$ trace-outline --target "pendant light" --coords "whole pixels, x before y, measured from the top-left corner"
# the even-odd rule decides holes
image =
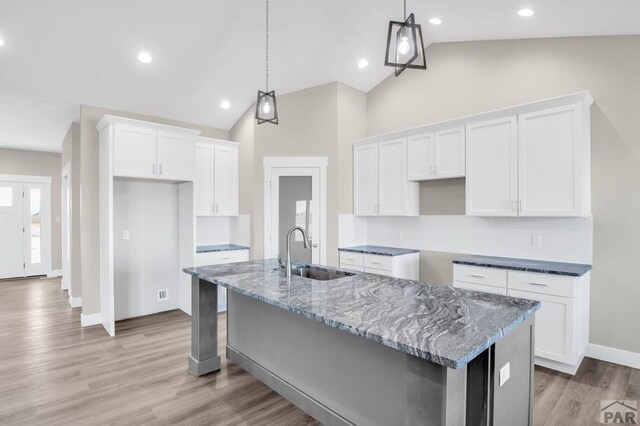
[[[266,73],[266,84],[265,91],[258,91],[255,117],[258,124],[269,123],[278,125],[278,115],[277,111],[275,91],[269,91],[269,0],[266,0],[266,28],[265,26],[266,40],[265,67]]]
[[[404,22],[394,21],[390,21],[389,25],[385,59],[385,65],[395,67],[395,73],[396,77],[402,73],[406,68],[423,69],[427,69],[424,53],[424,48],[422,34],[420,25],[415,23],[415,18],[412,12],[407,18],[406,9],[406,0],[403,0],[404,9]]]

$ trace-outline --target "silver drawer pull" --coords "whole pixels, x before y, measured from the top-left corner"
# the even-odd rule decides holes
[[[371,263],[376,265],[380,265],[381,263],[380,262],[376,262],[372,261]]]
[[[224,258],[220,258],[220,260],[227,260],[230,258],[228,257],[222,257]]]
[[[541,286],[545,287],[549,285],[548,284],[533,282],[528,283],[535,286]]]
[[[475,278],[479,278],[484,279],[485,277],[481,275],[477,275],[471,274],[470,276]]]

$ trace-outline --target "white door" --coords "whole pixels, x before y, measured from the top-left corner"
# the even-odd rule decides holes
[[[520,215],[527,216],[578,216],[580,212],[582,190],[580,186],[582,182],[581,174],[582,166],[580,161],[583,156],[580,150],[582,137],[581,112],[581,105],[571,105],[520,115],[518,125],[519,185]]]
[[[408,180],[427,180],[433,178],[435,171],[434,167],[435,163],[434,153],[435,155],[434,136],[433,132],[424,134],[414,135],[407,137],[408,155]]]
[[[297,230],[291,239],[291,248],[292,260],[318,264],[321,263],[320,250],[321,238],[320,217],[321,213],[320,198],[320,168],[271,168],[270,215],[270,229],[265,237],[269,242],[269,252],[264,254],[266,258],[273,258],[279,255],[284,259],[286,255],[286,235],[293,225],[298,225],[305,229],[310,242],[310,247],[305,249],[301,234]]]
[[[157,170],[156,130],[128,125],[124,125],[116,124],[114,134],[113,163],[113,172],[114,176],[145,178],[156,178]]]
[[[0,182],[0,234],[2,237],[0,240],[0,279],[14,277],[20,277],[24,276],[23,242],[23,183],[19,182]]]
[[[198,143],[196,146],[196,171],[194,185],[194,198],[196,215],[201,216],[213,215],[215,213],[214,198],[214,146],[209,143]]]
[[[71,191],[71,173],[67,165],[64,170],[62,177],[62,260],[62,268],[63,272],[62,281],[62,289],[69,289],[72,277],[71,276]]]
[[[573,327],[572,323],[573,317],[573,299],[556,296],[533,293],[515,290],[509,290],[509,296],[538,301],[542,303],[541,309],[535,313],[535,355],[544,358],[560,362],[571,364],[575,362],[572,358]]]
[[[25,276],[45,275],[50,271],[51,259],[51,237],[50,232],[51,228],[50,219],[50,184],[38,183],[24,183],[24,202],[23,206],[24,228],[25,228],[23,245],[25,269]]]
[[[372,143],[354,147],[354,174],[353,178],[354,204],[354,214],[358,216],[366,216],[377,215],[378,201],[378,186],[379,182],[378,175],[378,143]]]
[[[214,204],[215,214],[219,216],[237,216],[239,212],[239,150],[237,146],[230,146],[219,144],[215,144],[214,179]]]
[[[387,216],[402,215],[406,213],[407,182],[406,167],[406,158],[407,154],[405,138],[399,138],[380,142],[379,147],[379,203],[378,214]]]
[[[466,210],[468,216],[517,216],[517,186],[517,118],[513,116],[489,121],[467,124],[466,131]]]
[[[194,177],[195,153],[195,143],[192,137],[161,131],[157,131],[158,169],[158,177],[164,179],[182,181],[193,181]]]
[[[465,132],[464,125],[456,128],[438,131],[434,135],[435,174],[437,178],[452,178],[465,176]]]

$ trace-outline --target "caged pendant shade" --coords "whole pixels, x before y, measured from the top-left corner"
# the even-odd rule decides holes
[[[257,120],[257,124],[270,123],[278,125],[278,117],[275,92],[268,89],[269,83],[269,0],[266,0],[266,25],[265,30],[266,37],[265,62],[266,80],[265,91],[259,90],[257,96],[255,118]]]
[[[424,47],[421,26],[415,23],[415,17],[412,12],[407,18],[406,13],[406,0],[404,0],[404,10],[405,22],[390,21],[389,26],[387,40],[385,60],[385,65],[395,67],[395,75],[398,76],[407,68],[421,69],[426,69],[426,62],[424,54]]]

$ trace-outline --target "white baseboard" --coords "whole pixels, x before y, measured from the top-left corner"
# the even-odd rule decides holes
[[[586,356],[597,359],[630,367],[640,369],[640,353],[637,353],[601,345],[590,343],[587,348]]]
[[[572,365],[559,362],[538,357],[535,357],[535,365],[537,365],[565,373],[571,375],[575,375],[584,357],[580,357],[579,361],[576,365]]]
[[[47,277],[50,278],[56,277],[60,277],[64,274],[63,273],[61,269],[56,269],[58,270],[51,270],[48,274],[47,272]]]
[[[69,297],[69,303],[70,307],[74,308],[83,306],[82,305],[82,298],[80,297],[72,297],[70,294]]]
[[[84,327],[101,324],[101,316],[100,312],[95,314],[91,314],[87,315],[85,314],[81,314],[81,323],[82,327]]]

